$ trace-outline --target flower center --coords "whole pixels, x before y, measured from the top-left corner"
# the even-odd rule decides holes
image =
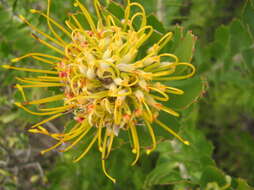
[[[65,105],[72,105],[75,109],[74,114],[74,118],[81,123],[86,117],[91,125],[95,127],[102,118],[104,122],[103,125],[113,128],[127,128],[126,123],[131,119],[140,117],[141,112],[144,112],[150,122],[160,108],[153,95],[148,93],[153,85],[151,82],[151,73],[148,69],[144,72],[146,65],[156,64],[159,60],[152,53],[139,61],[135,61],[137,51],[143,34],[132,30],[126,31],[122,31],[120,27],[110,26],[102,29],[95,33],[91,31],[83,31],[75,30],[72,34],[72,41],[65,49],[65,58],[57,65],[57,69],[64,85],[65,97]],[[166,88],[160,84],[161,91],[165,91]],[[118,129],[113,130],[118,131]]]

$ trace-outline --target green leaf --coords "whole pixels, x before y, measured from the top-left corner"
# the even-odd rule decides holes
[[[249,186],[246,181],[240,178],[237,179],[238,185],[236,189],[237,190],[253,190],[254,188]]]
[[[252,0],[246,0],[246,1],[242,14],[242,19],[244,23],[247,27],[250,33],[251,35],[252,33],[252,39],[254,36],[253,37],[254,32],[254,18],[253,20],[254,16],[254,4]]]
[[[249,48],[249,49],[244,50],[242,53],[243,58],[245,63],[250,71],[253,73],[254,69],[254,61],[253,48]]]
[[[166,31],[164,26],[162,22],[159,21],[155,15],[149,15],[147,18],[147,25],[151,25],[154,29],[163,34]]]
[[[234,20],[230,25],[231,43],[231,47],[232,55],[234,55],[239,52],[245,49],[250,47],[251,46],[253,42],[250,36],[246,27],[244,27],[244,26],[240,20]],[[253,11],[254,13],[254,8]],[[254,17],[254,14],[253,15]]]
[[[203,173],[200,182],[201,180],[200,187],[201,185],[201,189],[205,189],[206,186],[207,188],[207,184],[212,182],[216,182],[221,187],[227,184],[226,177],[225,179],[225,175],[222,171],[215,167],[211,166],[210,166],[206,168]]]
[[[179,60],[182,62],[190,62],[192,59],[194,53],[195,47],[196,38],[192,33],[191,31],[188,31],[182,38],[181,37],[177,43],[178,44],[177,47],[174,52],[177,57],[178,55]]]
[[[165,163],[158,165],[152,172],[148,174],[144,183],[144,189],[148,189],[154,185],[173,184],[183,182],[188,180],[186,180],[182,179],[182,178],[179,171],[177,169],[177,165],[173,164],[175,163],[170,163],[166,162]],[[176,169],[175,171],[173,170]]]
[[[149,173],[145,181],[145,187],[147,188],[156,185],[168,184],[185,183],[191,182],[193,184],[199,184],[201,176],[204,170],[209,166],[215,166],[215,163],[212,161],[211,156],[213,148],[211,144],[206,140],[204,136],[201,132],[194,128],[189,128],[187,127],[183,128],[180,134],[181,136],[190,142],[189,146],[185,145],[181,142],[176,139],[172,141],[166,141],[159,144],[157,150],[160,154],[154,170]]]
[[[216,28],[215,35],[215,41],[220,42],[222,44],[228,44],[229,40],[230,40],[229,31],[229,27],[224,25],[221,25],[217,30]]]
[[[168,44],[166,48],[167,48],[166,51],[169,52],[174,52],[177,48],[179,45],[180,41],[183,37],[184,28],[179,26],[180,25],[176,25],[173,29],[172,31],[173,33],[173,37],[172,39]]]
[[[0,22],[0,31],[1,31],[6,28],[6,26],[11,19],[11,16],[10,11],[6,10],[0,5],[0,19],[1,17]]]
[[[194,54],[195,48],[196,38],[192,33],[191,31],[185,31],[184,28],[177,25],[176,25],[173,30],[173,35],[172,39],[162,51],[165,52],[174,54],[179,58],[180,62],[191,62],[192,58]]]
[[[227,26],[226,26],[223,25],[216,29],[214,38],[214,42],[212,42],[209,46],[210,55],[217,60],[219,59],[223,59],[224,60],[227,55],[228,57],[228,55],[230,51],[230,28]]]
[[[202,79],[199,77],[193,77],[193,78],[185,80],[171,82],[167,82],[167,85],[175,87],[180,89],[184,91],[184,94],[182,95],[173,95],[175,94],[170,95],[170,99],[166,104],[168,107],[179,110],[180,109],[184,109],[186,108],[196,101],[201,96],[204,91],[204,88]]]
[[[124,19],[124,11],[123,7],[119,4],[115,2],[112,1],[109,5],[108,4],[107,10],[117,17],[117,18],[121,20],[122,19]]]
[[[176,118],[176,117],[169,115],[169,114],[162,111],[159,113],[158,120],[165,124],[170,128],[176,132],[179,130],[179,119]],[[161,138],[167,139],[171,139],[175,137],[174,136],[166,131],[166,130],[161,127],[156,123],[153,123],[152,125],[154,129],[154,132],[158,141]]]

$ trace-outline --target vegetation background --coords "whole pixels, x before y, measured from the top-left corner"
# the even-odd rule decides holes
[[[28,114],[14,106],[13,102],[21,97],[13,87],[16,82],[15,76],[27,76],[27,73],[0,69],[0,190],[87,190],[95,190],[100,189],[111,190],[199,190],[250,190],[254,184],[254,41],[254,0],[137,0],[145,6],[147,13],[151,14],[149,21],[156,29],[162,33],[166,31],[174,31],[176,36],[179,35],[179,40],[175,37],[170,48],[183,59],[190,60],[197,67],[198,73],[190,82],[178,84],[184,89],[191,92],[171,105],[183,114],[174,126],[179,128],[179,132],[191,142],[191,146],[187,147],[169,137],[161,140],[156,151],[150,155],[142,154],[141,159],[136,166],[129,166],[133,157],[130,152],[129,145],[125,144],[114,150],[109,161],[110,173],[117,178],[117,183],[113,184],[104,175],[99,164],[98,154],[96,148],[76,165],[72,163],[73,151],[64,154],[54,151],[42,156],[38,152],[53,144],[52,140],[38,135],[30,135],[27,131],[28,127],[41,119]],[[29,28],[18,19],[17,15],[22,14],[40,28],[46,30],[45,20],[39,16],[31,15],[28,9],[35,8],[45,10],[47,4],[46,0],[0,0],[0,65],[9,64],[12,58],[34,50],[47,52],[48,50],[40,45],[31,38]],[[62,23],[67,17],[67,13],[73,11],[72,0],[59,1],[53,0],[52,16]],[[116,14],[121,14],[123,1],[115,0],[105,2],[110,10]],[[61,120],[47,123],[48,127],[54,130],[59,130],[58,126],[68,121]],[[39,88],[30,92],[29,97],[37,97],[44,93]],[[82,0],[91,9],[91,0]],[[195,51],[192,49],[195,42],[192,33],[197,36]],[[175,42],[181,44],[173,48]],[[33,62],[19,64],[34,64]]]

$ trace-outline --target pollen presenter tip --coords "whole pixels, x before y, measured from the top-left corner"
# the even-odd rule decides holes
[[[2,65],[2,67],[6,69],[10,69],[10,66],[8,65]]]
[[[147,156],[148,155],[153,151],[149,149],[147,150],[146,151]]]
[[[23,21],[27,20],[21,15],[18,15],[19,18]]]
[[[30,9],[31,14],[32,13],[36,13],[38,11],[35,9]]]
[[[21,59],[17,58],[14,58],[10,61],[13,62],[17,62]]]
[[[14,104],[18,107],[22,107],[22,104],[19,102],[15,102]]]

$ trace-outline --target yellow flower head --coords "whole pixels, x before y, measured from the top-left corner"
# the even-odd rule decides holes
[[[174,54],[158,52],[172,39],[172,32],[167,33],[156,43],[147,50],[147,54],[142,58],[137,58],[140,48],[149,38],[154,31],[152,26],[147,25],[145,9],[139,3],[127,1],[127,6],[125,10],[124,19],[120,21],[112,14],[101,6],[98,0],[93,0],[97,18],[96,23],[86,8],[77,0],[73,5],[81,10],[77,14],[70,14],[70,19],[65,22],[66,29],[50,17],[50,0],[46,14],[34,9],[30,11],[45,17],[52,36],[38,29],[21,16],[22,20],[41,36],[33,35],[36,40],[58,53],[59,57],[41,53],[30,53],[13,60],[13,63],[30,56],[36,60],[50,65],[52,69],[46,70],[15,67],[4,64],[4,68],[32,72],[43,74],[34,78],[17,78],[25,85],[16,84],[24,99],[24,103],[16,102],[17,106],[34,115],[49,116],[48,118],[32,126],[29,132],[45,134],[55,139],[59,142],[46,150],[41,151],[44,153],[65,143],[69,145],[63,151],[67,151],[79,142],[84,140],[87,134],[94,136],[88,146],[75,161],[79,161],[92,147],[96,142],[101,153],[102,168],[106,176],[114,182],[116,181],[106,172],[105,162],[111,151],[114,139],[120,131],[127,131],[131,134],[132,150],[136,157],[132,164],[136,163],[140,155],[140,146],[138,134],[136,128],[141,127],[147,128],[152,140],[152,146],[146,150],[148,154],[156,148],[156,140],[152,124],[156,123],[188,146],[188,141],[184,140],[165,124],[157,119],[160,111],[164,111],[171,115],[178,117],[178,113],[162,104],[169,100],[169,94],[175,94],[180,95],[184,93],[182,90],[163,84],[162,81],[185,79],[191,77],[195,72],[195,67],[189,63],[181,62]],[[52,133],[42,126],[47,122],[64,115],[71,112],[76,123],[70,130],[60,133]],[[32,88],[35,87],[59,87],[64,93],[41,99],[30,101],[25,96],[24,88]],[[29,105],[38,105],[62,100],[63,104],[59,107],[39,109],[39,113],[28,109]],[[179,65],[191,68],[189,74],[182,76],[172,76]],[[84,16],[89,27],[82,25],[79,19],[80,14]],[[56,28],[64,33],[69,39],[65,40],[56,32]],[[135,19],[140,21],[140,26],[134,26]],[[133,7],[138,10],[133,14]]]

